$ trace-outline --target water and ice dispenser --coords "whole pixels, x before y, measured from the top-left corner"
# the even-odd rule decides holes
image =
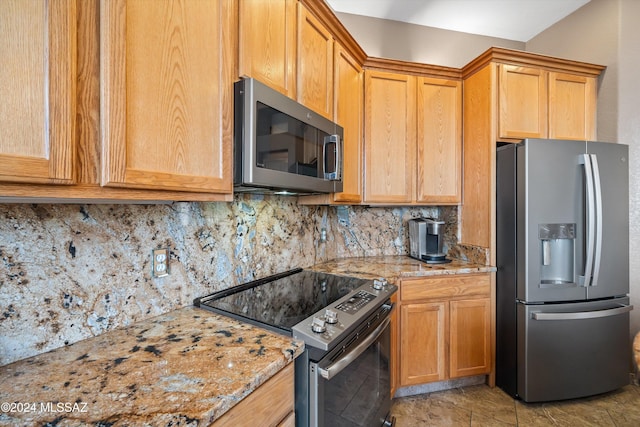
[[[575,259],[575,231],[576,225],[573,223],[563,223],[559,224],[539,224],[538,229],[538,235],[540,243],[540,287],[552,287],[566,285],[571,285],[575,283],[574,261]]]

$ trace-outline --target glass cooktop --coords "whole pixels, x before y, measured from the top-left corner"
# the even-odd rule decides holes
[[[194,305],[264,324],[290,333],[293,326],[310,317],[320,310],[356,289],[369,282],[370,280],[346,277],[304,270],[296,269],[221,291],[195,300]]]

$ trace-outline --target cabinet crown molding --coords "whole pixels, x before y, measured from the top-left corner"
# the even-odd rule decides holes
[[[461,70],[457,68],[426,64],[406,61],[374,57],[367,57],[364,62],[363,67],[366,69],[391,72],[398,72],[404,74],[423,76],[437,78],[442,78],[452,80],[461,80]]]
[[[461,69],[461,75],[464,80],[478,71],[491,62],[514,65],[535,67],[549,71],[566,72],[591,77],[598,77],[606,67],[606,66],[566,59],[545,55],[517,50],[495,47],[491,47],[484,52]]]

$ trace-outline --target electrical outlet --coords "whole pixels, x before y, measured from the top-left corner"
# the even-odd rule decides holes
[[[152,250],[152,277],[161,277],[166,276],[170,273],[169,266],[169,259],[170,255],[169,248],[160,248]]]

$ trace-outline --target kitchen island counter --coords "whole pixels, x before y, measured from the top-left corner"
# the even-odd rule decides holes
[[[248,324],[193,307],[185,307],[148,320],[33,357],[0,367],[0,425],[102,425],[106,426],[135,425],[208,425],[292,362],[304,349],[304,343]]]
[[[320,264],[315,265],[309,269],[316,271],[354,277],[369,278],[383,277],[392,282],[402,279],[441,275],[484,273],[497,271],[495,267],[472,263],[452,258],[452,262],[444,264],[430,264],[405,256],[386,256],[358,257],[337,259]]]

